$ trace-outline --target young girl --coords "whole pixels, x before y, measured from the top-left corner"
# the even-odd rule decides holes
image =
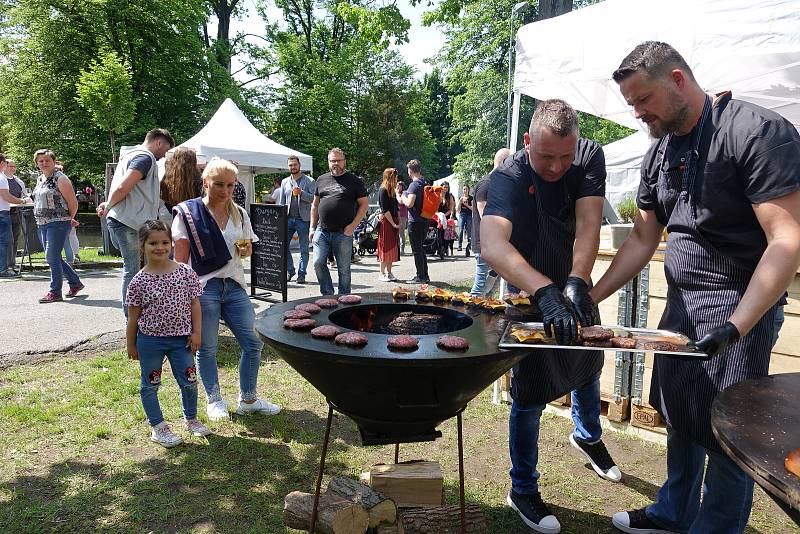
[[[201,342],[201,310],[199,298],[202,290],[198,277],[188,266],[171,260],[172,240],[170,228],[160,220],[148,220],[139,230],[142,268],[131,281],[125,298],[128,309],[127,344],[128,358],[140,361],[141,375],[140,396],[145,413],[152,428],[151,440],[169,448],[184,441],[172,431],[163,418],[157,396],[161,380],[163,356],[168,358],[174,376],[180,387],[183,411],[187,430],[198,437],[208,435],[211,431],[197,419],[197,376],[193,356]]]

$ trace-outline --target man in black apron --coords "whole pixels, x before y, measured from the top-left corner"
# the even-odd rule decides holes
[[[636,47],[613,74],[625,99],[657,140],[644,157],[638,196],[639,213],[631,235],[591,294],[599,303],[641,270],[650,259],[666,226],[668,237],[664,265],[668,285],[667,302],[659,327],[684,333],[711,357],[704,361],[684,361],[661,354],[655,356],[650,402],[661,413],[668,425],[667,478],[655,503],[641,510],[615,513],[612,524],[627,533],[739,533],[745,529],[752,504],[753,481],[723,453],[710,428],[710,408],[716,395],[730,385],[767,374],[774,330],[776,306],[800,265],[800,139],[793,125],[772,111],[732,98],[730,93],[709,96],[701,89],[683,58],[667,43],[647,42]]]
[[[588,293],[592,268],[597,254],[606,175],[603,151],[599,144],[579,137],[577,114],[567,103],[560,99],[541,102],[533,116],[529,132],[524,135],[526,147],[504,161],[491,175],[491,185],[481,224],[482,254],[489,265],[508,281],[533,296],[545,325],[550,325],[559,344],[571,345],[576,342],[578,322],[585,327],[599,323],[599,314]],[[621,474],[601,441],[599,377],[603,362],[602,351],[537,350],[514,367],[511,390],[513,401],[509,422],[509,439],[512,488],[506,500],[527,525],[538,532],[560,533],[560,525],[541,498],[538,488],[538,436],[541,413],[547,403],[572,391],[572,413],[576,428],[569,440],[589,461],[599,475],[611,481],[620,481]]]

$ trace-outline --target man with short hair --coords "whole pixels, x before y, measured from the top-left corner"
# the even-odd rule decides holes
[[[430,282],[428,271],[427,259],[423,245],[424,239],[427,233],[430,219],[424,218],[421,213],[423,206],[425,179],[421,173],[421,164],[419,160],[413,159],[407,163],[407,171],[412,181],[404,195],[398,193],[396,197],[398,202],[408,208],[408,232],[417,275],[410,282],[415,283],[426,283]]]
[[[128,285],[140,267],[140,258],[138,230],[146,220],[157,220],[160,206],[160,184],[156,162],[165,156],[168,150],[175,145],[174,139],[166,129],[152,129],[147,133],[143,143],[121,157],[117,165],[108,193],[108,199],[97,207],[97,213],[102,217],[107,217],[107,225],[112,243],[119,249],[123,259],[122,299],[124,313],[127,317],[127,309],[124,305]]]
[[[330,295],[334,293],[333,285],[327,263],[328,252],[332,250],[336,260],[338,272],[338,286],[339,294],[349,294],[351,289],[351,275],[350,270],[353,245],[353,232],[368,210],[367,191],[362,179],[346,169],[346,160],[344,152],[339,148],[333,148],[327,153],[330,172],[322,175],[317,179],[315,192],[310,214],[310,229],[314,251],[314,267],[322,295]]]
[[[706,94],[682,56],[668,43],[649,41],[636,46],[613,74],[624,99],[657,139],[643,158],[637,201],[639,209],[631,235],[620,248],[607,272],[590,292],[597,303],[609,296],[647,265],[667,228],[668,236],[664,262],[667,284],[667,302],[658,328],[680,332],[710,358],[704,361],[686,361],[656,353],[649,401],[667,422],[667,477],[654,503],[641,509],[613,514],[613,525],[627,533],[677,532],[695,534],[740,534],[746,527],[752,504],[753,480],[723,452],[710,427],[710,410],[717,393],[738,382],[767,375],[778,304],[800,265],[800,137],[792,124],[778,114],[754,104],[732,98],[732,93]]]
[[[12,205],[10,210],[11,220],[11,234],[8,249],[8,253],[6,262],[8,267],[14,269],[16,262],[16,256],[19,238],[22,232],[22,217],[19,209]],[[16,162],[11,159],[7,159],[5,173],[8,183],[9,191],[12,196],[22,200],[18,203],[13,204],[26,204],[29,199],[29,192],[25,183],[15,175],[17,168]]]
[[[479,180],[475,186],[474,191],[474,212],[472,216],[472,250],[476,260],[476,267],[473,286],[470,291],[470,295],[475,296],[482,296],[492,291],[494,285],[493,281],[488,287],[486,284],[487,276],[490,270],[489,266],[482,257],[480,253],[481,248],[480,241],[480,231],[481,219],[487,202],[489,186],[492,173],[490,172]],[[512,152],[507,148],[501,148],[496,153],[493,160],[493,171],[498,168]]]
[[[7,257],[6,250],[11,239],[11,225],[10,204],[18,202],[20,199],[10,194],[7,176],[4,173],[6,166],[6,160],[4,155],[0,153],[0,251],[3,251],[0,255],[0,278],[4,278],[13,277],[17,275],[7,264]]]
[[[277,203],[287,206],[288,214],[287,224],[288,228],[287,240],[291,241],[295,233],[297,233],[300,247],[300,261],[297,273],[297,284],[304,284],[306,276],[309,257],[309,233],[311,213],[311,206],[313,202],[316,188],[314,180],[302,172],[299,157],[291,154],[287,159],[287,163],[290,173],[281,183]],[[290,253],[287,257],[287,282],[296,275],[292,256]]]
[[[599,143],[580,138],[577,113],[565,101],[553,99],[541,102],[534,113],[529,130],[524,136],[525,147],[492,172],[487,202],[481,222],[481,255],[503,278],[532,296],[538,312],[533,320],[542,321],[549,336],[554,337],[559,345],[576,344],[578,324],[587,327],[600,323],[598,310],[589,296],[590,276],[599,246],[599,233],[604,200],[606,172],[603,151]],[[547,403],[571,391],[573,419],[576,426],[568,441],[589,461],[597,475],[613,482],[621,481],[621,474],[603,443],[600,421],[600,374],[603,364],[603,351],[575,351],[567,349],[538,349],[514,367],[511,390],[513,400],[509,421],[509,439],[512,487],[506,500],[527,526],[538,532],[560,533],[560,525],[542,499],[538,487],[538,435],[541,415]]]

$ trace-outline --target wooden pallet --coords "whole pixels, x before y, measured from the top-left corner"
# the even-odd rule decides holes
[[[607,417],[610,421],[621,422],[628,420],[631,414],[630,398],[624,398],[619,401],[614,401],[614,398],[601,393],[601,414]],[[567,407],[571,406],[571,399],[570,395],[566,395],[555,400],[549,403],[555,406],[562,406]]]
[[[647,405],[631,405],[631,424],[637,427],[657,431],[666,431],[665,424],[659,413],[653,408]]]

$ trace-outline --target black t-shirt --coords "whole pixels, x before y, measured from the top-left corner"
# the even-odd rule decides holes
[[[531,257],[538,235],[538,212],[536,194],[540,195],[540,202],[546,214],[563,219],[575,216],[575,202],[580,198],[605,195],[606,168],[602,147],[596,142],[579,138],[575,157],[572,165],[561,179],[555,182],[546,182],[538,178],[534,183],[534,171],[530,164],[527,150],[521,149],[491,173],[491,181],[484,216],[493,215],[502,217],[512,222],[513,226],[510,243],[527,259]]]
[[[466,203],[463,200],[463,196],[459,198],[460,206],[460,211],[463,215],[472,213],[472,209],[465,204],[473,205],[474,199],[472,195],[468,195]]]
[[[409,216],[408,215],[409,222],[422,222],[428,220],[421,216],[421,212],[423,204],[425,182],[423,178],[418,180],[414,179],[411,183],[406,191],[407,195],[416,195],[415,201],[413,206],[409,208],[408,212]]]
[[[379,190],[379,204],[381,213],[389,212],[396,224],[398,221],[398,204],[395,196],[389,193],[385,188],[381,187]]]
[[[712,108],[713,123],[716,127],[709,146],[704,170],[696,173],[694,195],[696,224],[701,234],[720,252],[742,267],[754,269],[766,247],[766,238],[751,205],[762,203],[800,190],[800,136],[794,126],[778,114],[751,103],[732,99],[728,94],[719,98]],[[665,151],[664,170],[679,167],[680,157],[689,149],[690,135],[681,137],[674,136],[670,143],[667,136],[653,144],[644,157],[637,202],[641,209],[655,212],[657,219],[671,231],[681,231],[679,227],[669,222],[672,207],[659,200],[658,189],[659,164]],[[707,128],[715,127],[707,121]]]
[[[318,214],[318,224],[321,229],[338,232],[342,230],[353,221],[357,212],[357,200],[367,196],[366,188],[361,178],[348,171],[343,174],[335,177],[329,173],[321,175],[316,182],[316,191],[315,195],[319,197]]]
[[[478,254],[480,251],[480,231],[481,215],[477,208],[477,202],[487,202],[488,191],[490,182],[490,175],[486,175],[477,182],[474,188],[474,207],[475,207],[472,219],[472,250]]]

